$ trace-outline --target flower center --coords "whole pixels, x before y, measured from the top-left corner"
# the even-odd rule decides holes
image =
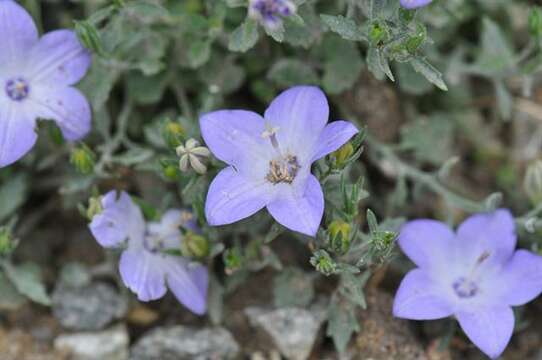
[[[15,101],[21,101],[27,98],[30,92],[30,88],[28,82],[24,79],[20,77],[16,77],[7,81],[5,86],[5,90],[8,97]]]
[[[452,285],[453,288],[457,296],[461,298],[472,298],[479,292],[479,288],[473,278],[475,278],[477,272],[479,272],[480,266],[482,264],[490,257],[491,253],[488,251],[483,251],[481,255],[477,259],[475,263],[467,277],[461,277],[456,280]]]
[[[276,134],[279,130],[278,126],[272,128],[270,124],[266,124],[266,129],[261,136],[265,139],[269,139],[278,156],[269,162],[269,171],[265,178],[273,184],[284,183],[291,184],[295,178],[300,168],[300,166],[296,156],[289,154],[283,154],[280,147]]]
[[[455,292],[458,297],[463,298],[471,298],[475,296],[478,292],[478,286],[472,280],[462,277],[455,281],[452,285]]]
[[[144,240],[144,248],[150,252],[155,253],[159,252],[165,249],[165,245],[164,241],[160,236],[154,235],[147,235]]]
[[[270,165],[268,174],[266,175],[266,179],[270,182],[274,184],[282,183],[282,182],[286,183],[291,184],[295,178],[300,167],[296,157],[291,155],[287,155],[287,156],[275,159],[270,161],[269,165]]]

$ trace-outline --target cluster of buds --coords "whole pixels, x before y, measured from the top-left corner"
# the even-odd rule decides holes
[[[310,259],[310,263],[315,267],[315,269],[319,272],[327,276],[338,273],[338,266],[329,253],[324,250],[317,250]]]

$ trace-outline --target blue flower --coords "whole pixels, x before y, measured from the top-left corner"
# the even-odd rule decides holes
[[[140,209],[124,191],[117,195],[116,191],[111,191],[102,198],[101,202],[103,211],[93,217],[89,227],[93,235],[101,246],[108,248],[121,246],[127,241],[126,248],[122,253],[119,265],[120,274],[125,285],[137,294],[139,301],[150,301],[163,297],[169,288],[180,302],[193,312],[200,315],[206,313],[206,300],[208,284],[208,273],[207,268],[199,264],[195,264],[182,257],[169,254],[168,251],[180,249],[183,238],[180,228],[195,231],[192,214],[182,210],[168,210],[163,216],[160,222],[152,222],[146,223]]]
[[[523,305],[537,297],[542,291],[542,257],[525,250],[515,250],[516,244],[515,220],[508,210],[502,209],[492,213],[477,214],[466,219],[455,233],[444,223],[431,220],[417,220],[407,223],[401,230],[398,241],[402,250],[418,267],[407,274],[397,291],[393,310],[394,316],[416,320],[427,320],[443,318],[453,315],[457,318],[461,327],[472,342],[491,358],[497,358],[505,349],[512,335],[514,327],[514,316],[511,306]]]
[[[220,172],[210,185],[205,206],[205,214],[210,225],[220,225],[229,224],[250,216],[265,207],[278,222],[292,230],[314,236],[318,229],[324,212],[324,197],[319,181],[311,172],[312,163],[339,148],[353,137],[359,131],[348,121],[336,121],[328,124],[329,108],[325,95],[319,88],[308,86],[297,86],[284,91],[271,103],[264,116],[249,111],[239,110],[224,110],[208,113],[201,117],[200,122],[202,135],[211,152],[219,159],[230,165]]]
[[[9,165],[21,158],[33,147],[37,139],[35,130],[37,118],[54,120],[60,128],[65,138],[72,141],[82,138],[91,130],[91,111],[87,100],[73,85],[80,81],[86,73],[91,63],[90,53],[81,45],[73,31],[65,30],[52,31],[39,38],[37,28],[30,15],[16,2],[9,0],[0,0],[0,37],[2,44],[0,48],[0,168]]]

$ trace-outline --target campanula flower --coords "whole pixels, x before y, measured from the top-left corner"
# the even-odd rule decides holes
[[[229,165],[217,175],[211,184],[206,198],[205,211],[208,222],[212,225],[220,225],[229,224],[250,216],[265,207],[278,222],[292,230],[312,236],[316,234],[323,215],[324,205],[324,197],[319,181],[311,172],[312,163],[339,148],[359,131],[350,123],[345,121],[336,121],[328,124],[329,110],[327,99],[319,88],[308,86],[298,86],[286,90],[273,100],[263,117],[253,112],[241,110],[222,110],[209,113],[201,117],[200,122],[202,135],[208,147],[215,156]]]
[[[295,4],[290,0],[250,0],[249,9],[249,16],[259,21],[262,25],[271,29],[274,29],[278,27],[282,24],[282,18],[295,14],[296,10]]]
[[[418,8],[423,7],[431,3],[434,0],[400,0],[400,2],[401,6],[407,9],[414,9]]]
[[[160,222],[152,222],[146,223],[139,207],[133,202],[128,194],[122,191],[119,196],[116,191],[111,191],[102,198],[102,212],[94,216],[89,226],[92,233],[100,245],[107,248],[119,247],[126,243],[126,247],[121,256],[119,266],[120,274],[125,285],[137,294],[139,300],[146,301],[158,299],[164,296],[168,288],[172,291],[178,300],[191,311],[200,315],[206,312],[206,299],[208,284],[208,273],[206,268],[199,264],[194,264],[182,257],[169,254],[168,251],[180,251],[183,236],[180,230],[181,227],[192,230],[194,225],[193,218],[189,212],[181,210],[168,210],[162,217]]]
[[[37,118],[54,120],[60,128],[65,138],[71,141],[80,139],[90,131],[91,115],[90,106],[81,92],[72,86],[82,79],[91,63],[90,53],[81,45],[73,31],[61,30],[49,32],[39,39],[37,29],[31,17],[22,7],[12,0],[0,0],[0,37],[2,44],[0,48],[0,167],[6,166],[16,161],[26,154],[35,144],[37,137],[35,130]]]
[[[484,213],[471,216],[462,223],[455,233],[444,223],[431,220],[418,220],[407,223],[401,230],[398,241],[402,250],[418,267],[408,273],[402,281],[395,298],[393,312],[396,317],[417,320],[427,320],[443,318],[454,315],[465,333],[473,343],[491,358],[496,358],[504,351],[512,335],[514,327],[514,316],[511,306],[523,305],[537,297],[542,291],[542,257],[525,250],[516,250],[516,232],[514,218],[508,210],[500,209],[493,213]]]

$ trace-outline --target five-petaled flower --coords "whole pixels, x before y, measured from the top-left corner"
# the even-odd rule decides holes
[[[350,123],[345,121],[336,121],[328,124],[329,109],[326,97],[319,88],[307,86],[299,86],[288,89],[277,97],[265,112],[264,118],[253,112],[241,110],[223,110],[205,114],[200,120],[202,135],[208,147],[215,156],[229,165],[217,175],[211,184],[206,198],[205,211],[208,222],[212,225],[220,225],[229,224],[247,217],[266,207],[275,220],[293,230],[312,236],[316,234],[323,215],[324,205],[323,193],[318,180],[310,171],[313,162],[338,149],[359,131]]]
[[[400,2],[401,6],[407,9],[414,9],[418,8],[423,7],[430,4],[433,0],[400,0]]]
[[[508,210],[500,209],[493,213],[484,213],[471,216],[460,225],[456,233],[443,223],[431,220],[417,220],[407,223],[401,230],[398,241],[402,250],[418,267],[408,273],[402,282],[396,295],[393,311],[395,316],[408,319],[419,320],[437,319],[455,315],[465,333],[475,345],[492,358],[498,357],[505,349],[512,335],[514,324],[514,316],[511,306],[519,306],[531,301],[542,292],[542,257],[525,250],[514,251],[516,246],[515,220]]]
[[[290,0],[250,0],[249,9],[249,16],[257,20],[266,27],[272,29],[279,27],[282,23],[282,18],[295,14],[296,8],[295,4]]]
[[[160,222],[152,222],[146,223],[140,209],[125,192],[110,191],[102,198],[101,203],[103,210],[94,216],[89,226],[92,233],[100,245],[107,248],[120,247],[127,242],[126,247],[121,256],[119,266],[120,274],[125,285],[138,295],[139,300],[144,301],[154,300],[163,297],[168,287],[180,302],[193,312],[200,315],[206,312],[206,299],[208,284],[208,273],[206,267],[193,263],[182,257],[170,254],[167,251],[180,250],[183,239],[180,227],[194,231],[195,224],[191,215],[188,211],[180,210],[168,210],[163,216]]]
[[[80,139],[90,131],[91,115],[90,107],[86,99],[73,85],[83,78],[91,62],[90,53],[81,45],[73,31],[59,30],[47,33],[39,40],[37,29],[31,17],[22,7],[12,0],[0,0],[0,37],[2,45],[0,49],[0,167],[6,166],[16,161],[26,154],[35,144],[37,137],[35,130],[36,118],[51,119],[57,123],[66,139],[71,141]]]

